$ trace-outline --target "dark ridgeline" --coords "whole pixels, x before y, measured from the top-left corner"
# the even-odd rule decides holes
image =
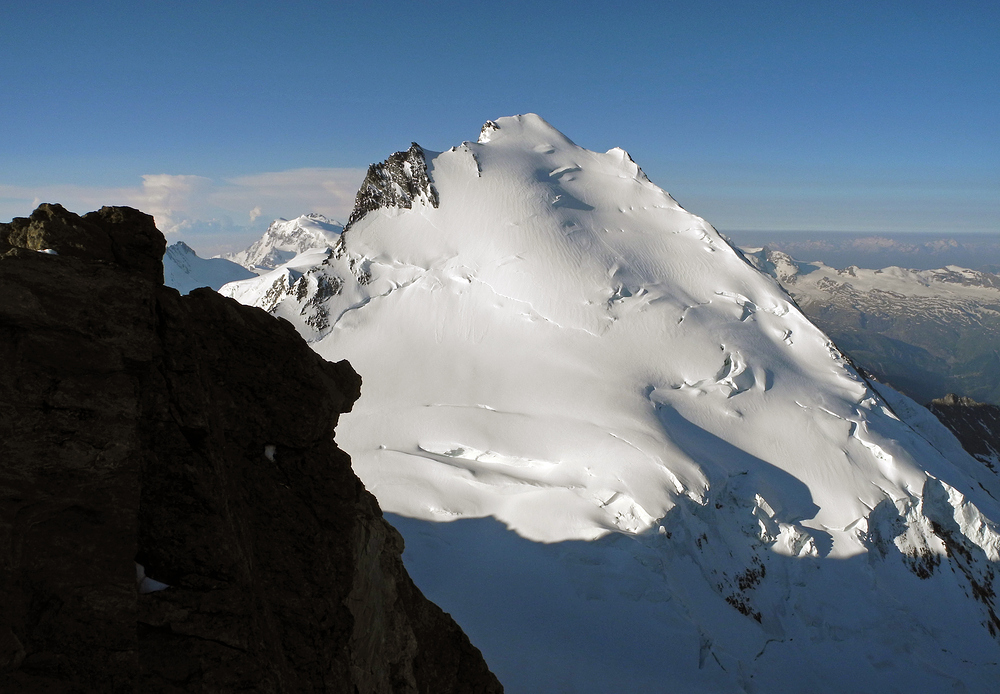
[[[332,438],[339,414],[350,410],[362,381],[347,362],[327,363],[311,351],[288,323],[203,289],[184,297],[162,285],[163,238],[149,216],[128,208],[108,208],[79,217],[56,205],[42,205],[28,218],[0,226],[0,601],[0,692],[499,692],[503,690],[459,627],[415,588],[401,563],[402,539],[385,521]],[[140,594],[136,565],[169,589]]]
[[[411,209],[415,200],[426,200],[434,207],[438,207],[439,201],[438,193],[429,178],[424,150],[414,141],[406,152],[395,152],[382,162],[371,164],[356,197],[355,206],[344,229],[345,232],[356,222],[372,211],[383,208],[400,208]]]

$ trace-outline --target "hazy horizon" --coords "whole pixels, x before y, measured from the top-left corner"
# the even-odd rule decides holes
[[[788,253],[797,260],[809,262],[820,261],[831,267],[842,268],[852,265],[876,269],[894,265],[919,270],[936,269],[949,265],[956,265],[976,270],[996,273],[1000,272],[1000,235],[988,233],[882,232],[845,232],[730,230],[719,230],[740,247],[768,247]]]

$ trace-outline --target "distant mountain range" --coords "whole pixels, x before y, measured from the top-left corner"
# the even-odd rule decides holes
[[[310,213],[291,220],[278,219],[272,222],[262,237],[248,248],[221,258],[201,259],[185,242],[176,242],[168,247],[163,259],[165,282],[185,294],[198,287],[209,287],[215,290],[230,282],[252,278],[272,270],[305,251],[320,248],[331,248],[336,244],[343,227],[320,214]]]
[[[974,233],[870,233],[790,231],[777,232],[755,231],[732,231],[727,234],[741,247],[764,247],[783,252],[797,259],[810,262],[821,261],[829,266],[841,268],[853,265],[869,268],[882,268],[894,266],[923,270],[940,268],[953,265],[991,273],[1000,273],[1000,238],[996,234]]]
[[[895,267],[872,270],[853,266],[839,270],[818,262],[801,262],[782,252],[765,249],[743,249],[749,259],[759,269],[777,279],[811,320],[832,338],[836,344],[873,375],[924,404],[951,392],[1000,405],[1000,275],[952,266],[935,270],[916,271]]]

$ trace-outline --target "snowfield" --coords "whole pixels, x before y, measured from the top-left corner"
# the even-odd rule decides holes
[[[510,692],[797,692],[990,691],[1000,679],[1000,622],[995,611],[1000,479],[971,457],[918,405],[891,391],[877,393],[771,278],[758,271],[704,220],[684,210],[619,148],[601,154],[580,148],[536,115],[487,122],[479,139],[440,153],[418,149],[370,173],[362,189],[368,206],[332,244],[320,244],[256,278],[228,284],[220,292],[290,320],[324,358],[349,359],[364,379],[362,397],[338,427],[338,442],[407,541],[406,564],[422,590],[459,621]]]
[[[272,222],[262,238],[245,250],[227,256],[228,260],[239,264],[258,274],[267,272],[292,259],[301,252],[334,244],[343,228],[339,223],[317,213],[310,213],[291,220],[278,219]]]

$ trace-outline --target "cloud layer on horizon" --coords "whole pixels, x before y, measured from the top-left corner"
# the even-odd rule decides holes
[[[134,207],[154,216],[158,227],[172,242],[181,238],[202,252],[217,253],[244,245],[273,219],[315,212],[345,222],[353,207],[356,192],[365,174],[364,169],[304,168],[285,171],[259,173],[218,181],[198,175],[145,174],[139,186],[123,187],[73,185],[19,186],[0,184],[0,218],[26,216],[41,202],[56,202],[73,211],[83,213],[108,205],[124,205]]]

